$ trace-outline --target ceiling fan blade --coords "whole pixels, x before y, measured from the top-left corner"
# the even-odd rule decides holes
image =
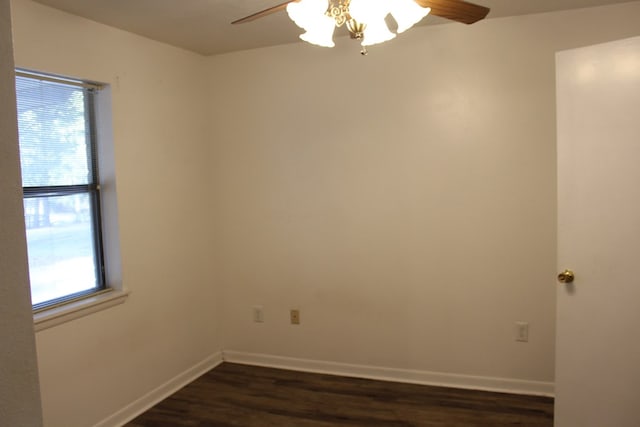
[[[300,0],[290,0],[285,2],[250,15],[232,22],[232,24],[239,24],[243,23],[250,22],[263,17],[286,9],[286,6],[290,3],[294,2],[298,2]]]
[[[490,10],[489,8],[459,0],[415,0],[421,7],[430,7],[431,11],[430,14],[436,16],[467,24],[471,24],[483,19],[486,17]]]

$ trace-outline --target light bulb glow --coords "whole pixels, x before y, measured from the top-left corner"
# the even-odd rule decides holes
[[[351,0],[349,7],[349,13],[354,20],[365,25],[364,34],[362,45],[367,46],[384,42],[392,39],[396,36],[389,29],[385,21],[386,16],[390,13],[390,3],[396,0]]]
[[[312,44],[324,47],[334,47],[335,45],[333,38],[335,27],[335,22],[331,17],[323,16],[327,19],[318,20],[312,28],[306,28],[307,32],[299,36],[303,40]]]
[[[390,0],[351,0],[349,7],[349,12],[352,18],[361,23],[368,24],[377,20],[383,20],[390,13]]]
[[[325,47],[334,47],[333,36],[335,28],[335,21],[330,17],[325,14],[329,4],[328,0],[301,0],[298,2],[292,2],[288,4],[286,9],[290,18],[298,26],[307,31],[299,37],[309,43]]]
[[[368,46],[385,42],[390,40],[396,37],[396,34],[392,33],[389,29],[383,18],[379,20],[374,20],[367,23],[364,32],[364,37],[362,42],[362,46]]]
[[[431,8],[424,8],[418,4],[413,0],[390,0],[390,10],[393,17],[398,25],[397,32],[399,34],[407,30],[420,21],[431,12]]]
[[[312,26],[314,22],[318,20],[318,16],[323,16],[328,7],[328,0],[301,0],[297,2],[292,2],[287,5],[286,9],[290,18],[298,27],[305,29],[309,26]]]
[[[288,3],[286,9],[290,18],[294,23],[306,31],[299,37],[304,41],[321,46],[334,47],[333,36],[336,26],[341,26],[347,19],[351,23],[361,24],[364,29],[361,38],[363,47],[384,42],[390,40],[410,28],[424,18],[430,12],[430,8],[421,7],[415,0],[351,0],[347,3],[338,2],[338,0],[299,0]],[[396,33],[390,31],[386,19],[390,14],[397,24]],[[329,9],[334,13],[334,17],[330,16]],[[344,8],[348,4],[348,11]],[[350,28],[353,34],[354,29]]]

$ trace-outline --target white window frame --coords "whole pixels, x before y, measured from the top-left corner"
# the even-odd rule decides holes
[[[36,332],[124,303],[129,293],[122,285],[118,220],[117,213],[117,201],[115,185],[115,172],[111,118],[111,95],[110,86],[87,81],[20,69],[16,71],[16,75],[26,77],[63,83],[73,83],[90,89],[95,92],[90,96],[91,104],[89,114],[92,128],[91,135],[95,161],[94,167],[98,170],[96,186],[98,200],[96,216],[98,217],[99,228],[96,232],[100,241],[100,247],[96,249],[101,260],[102,286],[98,289],[66,299],[62,298],[53,304],[46,304],[34,310],[34,323]]]

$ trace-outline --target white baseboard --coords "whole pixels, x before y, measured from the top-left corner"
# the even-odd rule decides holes
[[[184,371],[113,414],[95,425],[94,427],[107,427],[122,426],[166,398],[174,393],[200,376],[222,363],[223,359],[221,352],[217,352],[201,361],[192,367]]]
[[[109,427],[122,426],[224,361],[241,364],[270,367],[290,370],[337,375],[378,380],[479,390],[554,397],[554,383],[501,378],[474,376],[363,365],[359,365],[324,361],[231,351],[222,351],[214,354],[201,361],[98,423],[93,427]]]
[[[338,375],[360,378],[438,386],[529,395],[545,396],[554,397],[554,383],[514,379],[487,377],[402,369],[363,365],[359,365],[304,359],[231,351],[224,350],[222,356],[223,360],[233,363],[279,368],[300,371]]]

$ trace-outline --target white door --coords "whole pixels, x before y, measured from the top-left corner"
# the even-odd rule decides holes
[[[640,224],[640,37],[557,53],[558,172],[558,272],[569,269],[575,273],[575,281],[569,284],[557,284],[556,387],[555,427],[640,427],[640,267]]]

